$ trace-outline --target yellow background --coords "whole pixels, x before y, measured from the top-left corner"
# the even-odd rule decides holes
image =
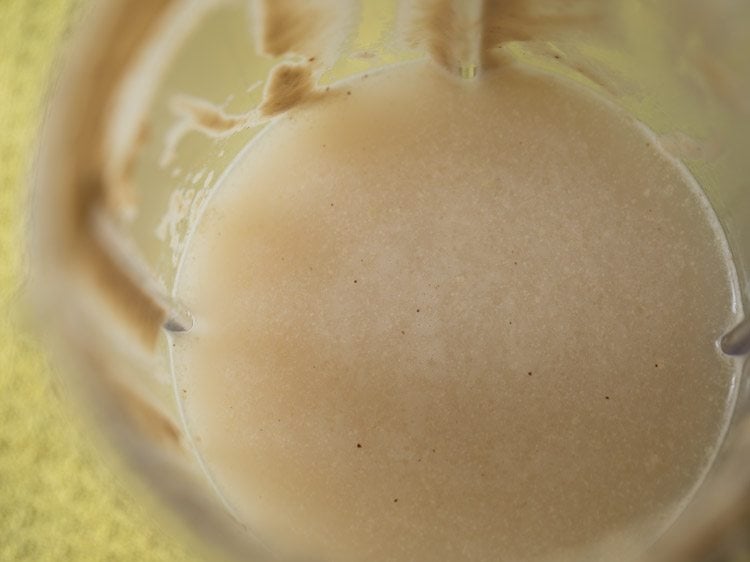
[[[81,0],[0,0],[0,561],[189,561],[198,559],[178,542],[176,531],[158,523],[152,514],[137,500],[110,466],[103,462],[67,403],[60,399],[41,352],[25,328],[18,296],[22,291],[24,203],[28,193],[25,182],[43,109],[49,74],[55,66],[61,43],[67,34],[73,6]]]

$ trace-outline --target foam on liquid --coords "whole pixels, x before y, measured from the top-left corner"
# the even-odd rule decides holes
[[[714,215],[688,175],[659,151],[650,135],[611,106],[570,84],[508,65],[463,83],[428,63],[414,63],[345,82],[329,97],[282,115],[241,156],[209,203],[190,240],[178,279],[176,295],[196,317],[192,332],[174,336],[174,369],[188,427],[199,455],[237,516],[276,552],[334,561],[562,560],[598,543],[608,545],[591,558],[615,560],[652,542],[677,515],[711,462],[731,405],[735,366],[717,351],[715,340],[737,319],[733,269]]]

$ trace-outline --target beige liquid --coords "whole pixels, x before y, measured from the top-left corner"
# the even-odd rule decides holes
[[[617,560],[653,541],[678,513],[712,460],[731,406],[735,364],[720,355],[714,342],[737,319],[733,270],[715,218],[691,179],[655,147],[652,137],[618,111],[568,83],[505,66],[463,83],[427,63],[415,63],[346,82],[319,100],[283,115],[244,153],[216,193],[192,235],[178,278],[177,296],[196,316],[193,331],[173,337],[174,369],[187,424],[206,467],[237,516],[276,552],[334,561],[564,560],[578,550],[604,543],[592,560]]]

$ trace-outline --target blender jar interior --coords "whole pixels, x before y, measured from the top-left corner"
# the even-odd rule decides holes
[[[580,1],[443,2],[453,16],[493,23],[463,37],[425,23],[421,10],[438,6],[440,2],[350,1],[281,2],[170,0],[126,2],[119,0],[91,8],[56,93],[38,164],[32,233],[36,284],[45,322],[80,375],[78,382],[126,457],[193,526],[234,552],[263,558],[266,552],[226,514],[195,461],[182,428],[167,358],[165,331],[190,329],[190,313],[171,297],[177,266],[190,230],[202,206],[241,150],[286,106],[265,111],[279,65],[308,66],[314,87],[321,88],[353,75],[431,56],[448,71],[470,81],[483,73],[491,57],[503,57],[576,81],[621,107],[659,136],[665,149],[686,164],[711,201],[729,240],[739,275],[745,306],[750,258],[750,161],[745,154],[750,144],[750,32],[750,5],[734,1]],[[708,560],[718,552],[745,551],[741,523],[750,505],[750,477],[742,471],[749,449],[747,377],[742,377],[730,432],[712,474],[688,510],[652,554],[655,560]],[[446,40],[461,47],[446,50]]]

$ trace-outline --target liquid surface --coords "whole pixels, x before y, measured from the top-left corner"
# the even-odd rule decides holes
[[[280,117],[241,157],[215,194],[191,237],[177,283],[177,296],[196,317],[193,331],[173,337],[174,368],[186,419],[199,455],[237,516],[276,552],[332,561],[563,560],[596,545],[613,561],[645,546],[673,520],[709,465],[723,430],[731,396],[734,366],[717,352],[715,341],[736,318],[733,271],[713,214],[686,174],[655,147],[651,136],[608,105],[569,84],[507,66],[462,83],[429,64],[417,63],[354,79],[325,97]]]

